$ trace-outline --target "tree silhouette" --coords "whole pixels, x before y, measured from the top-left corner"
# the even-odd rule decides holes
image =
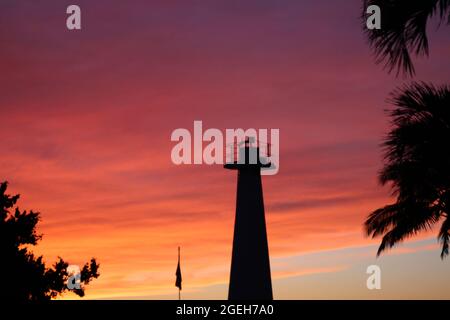
[[[449,254],[450,228],[450,112],[450,86],[444,86],[437,88],[430,84],[422,83],[414,83],[392,93],[391,102],[397,107],[389,113],[393,119],[393,128],[388,135],[384,143],[385,153],[385,164],[379,176],[380,181],[383,185],[390,183],[393,188],[393,194],[398,197],[395,203],[376,210],[370,214],[365,223],[366,232],[373,237],[383,236],[377,255],[408,237],[414,235],[423,230],[428,230],[443,219],[438,238],[442,246],[441,259]]]
[[[397,199],[395,203],[373,211],[364,223],[367,235],[374,237],[382,236],[382,241],[377,252],[377,256],[387,249],[392,247],[406,238],[428,229],[443,219],[438,239],[442,246],[441,259],[449,255],[450,218],[448,217],[450,206],[450,159],[447,153],[450,146],[450,95],[448,86],[436,87],[431,84],[414,82],[393,92],[390,101],[396,108],[391,113],[393,128],[384,142],[385,164],[379,176],[381,184],[391,184]],[[363,14],[364,31],[378,63],[384,62],[389,73],[397,68],[397,77],[401,71],[406,75],[413,76],[415,72],[411,54],[418,56],[428,56],[427,24],[430,18],[437,16],[441,24],[450,25],[450,0],[363,0],[364,9]],[[378,5],[381,10],[381,30],[369,30],[365,27],[366,19],[366,8],[371,5]]]
[[[42,256],[37,257],[29,250],[29,246],[35,246],[43,237],[36,232],[36,226],[40,219],[40,213],[31,211],[20,211],[16,204],[20,195],[11,196],[6,194],[7,182],[2,182],[0,186],[0,253],[1,257],[0,270],[2,278],[2,285],[0,296],[2,300],[15,301],[38,301],[49,300],[67,291],[72,291],[80,297],[84,296],[85,286],[94,278],[99,276],[98,270],[99,266],[94,258],[84,265],[80,271],[80,288],[69,289],[66,284],[72,275],[68,270],[69,264],[61,258],[51,267],[46,267]]]
[[[370,45],[375,54],[377,63],[384,63],[390,73],[397,68],[397,75],[402,71],[407,75],[414,75],[415,71],[411,57],[411,53],[420,56],[428,56],[429,50],[427,32],[426,34],[427,23],[432,16],[437,16],[440,21],[440,25],[445,24],[450,25],[450,0],[363,0],[364,4],[363,19],[364,25],[364,29]],[[381,29],[377,30],[368,30],[365,26],[367,15],[365,9],[371,5],[376,5],[380,7],[381,11]]]

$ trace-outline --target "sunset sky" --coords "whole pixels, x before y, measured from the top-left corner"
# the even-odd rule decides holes
[[[193,120],[202,120],[204,128],[280,128],[280,169],[277,175],[263,177],[269,247],[275,299],[335,299],[450,298],[450,258],[442,262],[434,233],[424,234],[376,259],[377,240],[366,239],[361,225],[369,212],[392,201],[389,188],[378,185],[377,174],[383,163],[379,145],[389,126],[386,98],[393,89],[409,80],[387,74],[374,60],[360,26],[361,0],[295,0],[133,1],[91,0],[61,1],[3,0],[0,6],[0,132],[1,136],[0,181],[9,180],[11,193],[21,193],[20,208],[41,211],[42,219],[38,231],[45,235],[35,250],[51,264],[59,255],[73,264],[82,264],[94,255],[100,263],[101,276],[89,285],[85,298],[178,299],[178,291],[174,285],[178,246],[181,246],[183,283],[182,299],[226,299],[231,257],[236,189],[236,172],[224,170],[222,166],[193,165],[177,166],[171,162],[171,132],[179,127],[193,130]],[[450,47],[447,29],[430,25],[430,58],[416,60],[417,80],[448,83]],[[66,30],[66,7],[78,3],[82,12],[82,31]],[[366,268],[375,263],[382,269],[382,290],[366,289]],[[68,293],[64,298],[73,299],[78,297]]]

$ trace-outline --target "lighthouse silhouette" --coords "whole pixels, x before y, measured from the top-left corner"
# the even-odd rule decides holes
[[[262,144],[252,137],[246,137],[244,141],[232,144],[231,159],[226,162],[224,168],[238,171],[236,207],[232,256],[228,300],[273,300],[269,257],[261,175],[261,170],[272,166],[270,162],[262,161],[268,159],[260,157],[260,151]],[[270,159],[270,144],[265,144],[267,155]]]

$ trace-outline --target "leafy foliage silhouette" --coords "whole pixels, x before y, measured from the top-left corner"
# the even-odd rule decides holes
[[[0,295],[3,301],[39,301],[50,300],[67,291],[71,291],[81,297],[85,295],[85,286],[94,278],[99,277],[99,263],[93,258],[80,269],[80,288],[69,290],[66,283],[71,275],[68,271],[69,264],[61,258],[50,267],[46,267],[42,256],[36,256],[29,250],[29,246],[35,246],[43,237],[36,232],[36,226],[40,219],[40,213],[31,211],[20,211],[16,204],[19,199],[19,195],[9,196],[6,192],[8,183],[3,181],[0,185],[0,252],[2,259],[0,266],[0,273],[2,277],[2,289]]]

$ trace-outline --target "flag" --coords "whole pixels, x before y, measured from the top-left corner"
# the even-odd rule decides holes
[[[176,273],[176,279],[175,286],[179,288],[180,291],[182,288],[182,278],[180,264],[180,247],[178,247],[178,263]]]

